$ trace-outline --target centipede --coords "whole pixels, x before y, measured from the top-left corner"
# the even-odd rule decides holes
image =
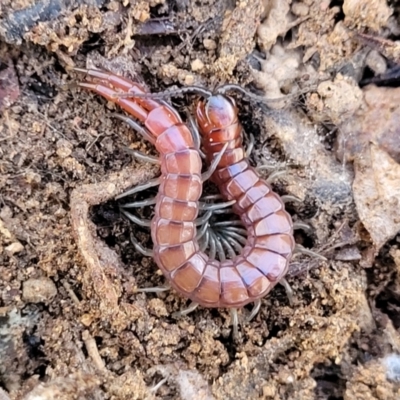
[[[295,246],[292,220],[281,198],[250,164],[243,145],[243,130],[238,118],[238,109],[233,98],[223,93],[212,94],[198,101],[194,114],[205,154],[210,168],[208,173],[202,173],[202,163],[199,146],[188,125],[184,123],[178,112],[169,103],[144,96],[148,92],[141,85],[123,77],[102,70],[75,68],[77,72],[85,74],[85,78],[76,84],[81,88],[89,90],[117,104],[132,117],[120,117],[153,144],[159,154],[161,176],[152,183],[147,183],[147,187],[160,184],[155,200],[155,213],[150,225],[154,260],[173,289],[192,302],[190,311],[199,305],[203,307],[231,309],[233,319],[237,319],[236,310],[254,302],[254,309],[258,309],[261,301],[276,285],[284,280]],[[210,257],[200,248],[197,236],[199,205],[204,180],[209,178],[217,185],[223,198],[231,202],[234,211],[240,219],[247,232],[246,242],[241,252],[233,258],[222,261]]]

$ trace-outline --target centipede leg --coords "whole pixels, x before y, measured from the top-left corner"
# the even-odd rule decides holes
[[[292,195],[283,195],[282,197],[281,195],[281,199],[286,205],[286,203],[293,202],[300,203],[301,201],[302,200]]]
[[[136,289],[136,292],[147,293],[161,293],[165,291],[171,290],[171,286],[167,285],[165,286],[154,287],[144,288],[140,288]]]
[[[213,242],[215,243],[215,248],[217,253],[220,260],[220,261],[224,261],[226,260],[226,256],[224,250],[220,241],[217,236],[214,232],[210,231],[210,243]]]
[[[209,227],[208,221],[207,223],[206,223],[197,231],[196,240],[200,240],[207,231]]]
[[[160,387],[164,385],[167,382],[168,378],[163,378],[162,380],[148,390],[152,393],[156,393]]]
[[[261,305],[261,299],[259,299],[254,302],[254,305],[250,313],[246,319],[246,322],[250,322],[258,313],[260,309]]]
[[[232,260],[236,255],[234,248],[231,246],[229,242],[224,235],[220,233],[219,237],[222,245],[224,246],[227,251],[228,255]]]
[[[238,338],[239,336],[239,329],[238,331],[239,322],[237,310],[236,308],[231,308],[230,311],[231,316],[231,320],[232,328],[233,338]]]
[[[174,318],[179,318],[188,314],[194,311],[199,305],[198,303],[192,302],[187,308],[173,313],[172,316]]]
[[[207,248],[209,244],[209,231],[206,231],[202,240],[200,247],[200,251],[204,252]]]
[[[207,211],[205,214],[195,220],[194,222],[196,226],[199,226],[204,224],[210,219],[212,215],[212,211]]]
[[[217,168],[219,163],[229,144],[227,141],[219,153],[215,155],[214,159],[212,161],[208,170],[202,174],[202,178],[203,182],[209,179],[215,171]]]
[[[231,200],[231,201],[220,203],[208,203],[202,202],[199,204],[199,208],[203,210],[206,210],[213,211],[225,208],[231,206],[236,203],[236,200]]]
[[[245,153],[246,158],[249,158],[254,147],[255,141],[254,135],[250,134],[249,135],[249,143]]]
[[[155,197],[147,199],[141,201],[137,201],[120,205],[120,208],[135,208],[144,207],[156,204],[157,198]]]
[[[226,239],[234,249],[234,251],[238,254],[240,254],[243,249],[243,248],[242,244],[241,244],[229,234],[229,235],[226,234],[224,235]],[[246,240],[244,237],[244,242],[246,242]]]
[[[306,232],[308,232],[312,230],[311,226],[307,224],[300,222],[294,222],[293,225],[293,229],[296,230],[302,230]]]
[[[155,143],[155,139],[150,132],[133,119],[123,114],[115,113],[111,114],[117,118],[121,120],[127,124],[133,129],[143,136],[148,141],[153,144]]]
[[[296,244],[294,252],[296,253],[300,253],[308,255],[312,257],[318,258],[322,260],[327,261],[327,258],[324,256],[306,248],[298,244]]]
[[[122,198],[133,194],[147,189],[153,187],[158,186],[161,182],[161,178],[159,177],[154,179],[153,179],[144,184],[135,186],[135,187],[117,196],[116,197],[117,200]]]
[[[289,301],[289,303],[293,308],[294,302],[294,294],[293,290],[288,282],[285,278],[282,278],[279,283],[284,287]]]
[[[125,151],[132,155],[134,157],[139,160],[153,164],[160,164],[160,160],[156,157],[149,155],[143,153],[135,150],[133,150],[127,147],[125,147]]]
[[[140,244],[133,235],[132,233],[130,236],[130,238],[132,243],[136,250],[143,255],[149,257],[153,257],[154,255],[154,254],[153,250],[147,249]]]
[[[209,254],[209,258],[211,259],[215,259],[216,255],[216,240],[217,240],[214,235],[215,235],[213,231],[211,229],[209,232],[209,249],[210,247]]]
[[[143,227],[151,227],[151,220],[147,220],[141,219],[123,209],[124,208],[120,208],[121,213],[125,216],[131,221],[136,224]]]
[[[190,131],[191,131],[195,146],[199,151],[201,158],[205,159],[206,157],[204,153],[201,149],[201,138],[197,127],[192,116],[188,113],[187,114],[187,119],[189,123],[190,127]]]
[[[272,173],[271,174],[266,180],[269,183],[271,183],[279,177],[284,176],[286,173],[286,171],[276,171]]]

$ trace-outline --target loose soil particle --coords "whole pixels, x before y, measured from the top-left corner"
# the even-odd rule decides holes
[[[400,196],[393,185],[399,161],[396,145],[397,88],[358,87],[367,67],[379,74],[385,70],[385,57],[396,64],[398,43],[389,40],[398,35],[399,2],[382,0],[333,2],[312,0],[294,1],[96,1],[19,2],[4,0],[0,6],[0,355],[0,399],[253,399],[396,399],[400,397],[395,358],[386,358],[400,352],[399,285],[399,227],[394,218]],[[151,91],[191,84],[212,86],[227,82],[261,88],[270,107],[236,95],[245,130],[256,137],[252,163],[286,171],[273,186],[279,193],[296,195],[302,202],[287,205],[295,221],[308,223],[312,229],[296,233],[296,241],[327,257],[327,261],[296,254],[288,278],[296,296],[293,308],[280,287],[263,300],[260,313],[249,323],[241,326],[239,340],[232,340],[229,311],[200,309],[179,320],[170,315],[188,304],[173,291],[156,295],[136,292],[137,287],[161,286],[165,283],[152,260],[135,252],[130,242],[131,233],[150,247],[149,233],[121,219],[114,197],[127,188],[156,176],[159,170],[132,160],[125,147],[152,154],[153,148],[112,114],[118,108],[102,99],[72,87],[77,78],[71,67],[99,65],[133,79],[142,79]],[[186,96],[172,100],[183,116],[196,98]],[[381,223],[388,232],[377,235]],[[381,177],[371,186],[371,176]]]

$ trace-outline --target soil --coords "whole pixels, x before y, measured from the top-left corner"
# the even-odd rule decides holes
[[[242,0],[238,1],[110,0],[2,1],[0,9],[0,399],[346,399],[400,399],[400,221],[398,217],[400,167],[399,146],[399,67],[400,5],[399,1]],[[154,148],[114,115],[119,107],[76,87],[74,83],[84,78],[72,69],[96,66],[144,83],[153,93],[195,84],[211,88],[223,83],[235,83],[261,98],[233,91],[245,131],[256,139],[250,162],[267,168],[261,174],[284,171],[272,184],[279,194],[296,196],[299,201],[287,204],[294,221],[304,229],[295,232],[296,241],[316,255],[295,254],[287,278],[294,292],[294,305],[290,304],[283,287],[278,287],[262,301],[261,311],[251,322],[240,325],[238,338],[232,336],[229,310],[200,308],[177,320],[171,314],[187,306],[187,301],[172,290],[158,294],[137,292],[137,288],[164,285],[164,279],[152,259],[135,252],[130,236],[151,248],[150,233],[121,217],[115,196],[135,185],[148,181],[159,173],[158,167],[134,160],[126,147],[156,156]],[[172,102],[182,115],[191,110],[197,96],[186,94],[173,97]],[[141,216],[151,217],[151,209],[141,211]],[[239,311],[240,316],[248,314],[248,307]]]

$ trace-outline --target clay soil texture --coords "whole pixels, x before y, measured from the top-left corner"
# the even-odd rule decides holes
[[[94,399],[294,399],[359,400],[400,398],[400,135],[400,5],[398,1],[260,0],[120,0],[1,0],[0,5],[0,399]],[[136,289],[165,285],[165,281],[151,257],[142,256],[132,245],[131,236],[145,247],[152,248],[149,230],[127,220],[121,213],[116,195],[159,175],[159,167],[133,158],[129,149],[156,156],[155,148],[115,115],[119,107],[75,85],[86,78],[73,67],[104,69],[142,83],[153,93],[195,85],[210,88],[232,82],[261,98],[234,91],[247,144],[253,134],[255,143],[249,159],[264,177],[282,170],[273,183],[274,191],[299,199],[286,204],[289,214],[304,229],[295,231],[296,242],[314,254],[295,253],[287,276],[295,297],[291,306],[283,287],[278,285],[262,302],[261,310],[251,322],[239,325],[239,336],[233,337],[229,310],[200,308],[179,319],[171,314],[188,306],[188,301],[175,292],[143,293]],[[167,98],[186,120],[199,96],[184,93]],[[141,219],[152,218],[153,207],[131,211]],[[155,194],[151,190],[135,197],[142,200]],[[243,320],[252,307],[238,310]],[[212,185],[205,185],[205,193],[216,193]]]

